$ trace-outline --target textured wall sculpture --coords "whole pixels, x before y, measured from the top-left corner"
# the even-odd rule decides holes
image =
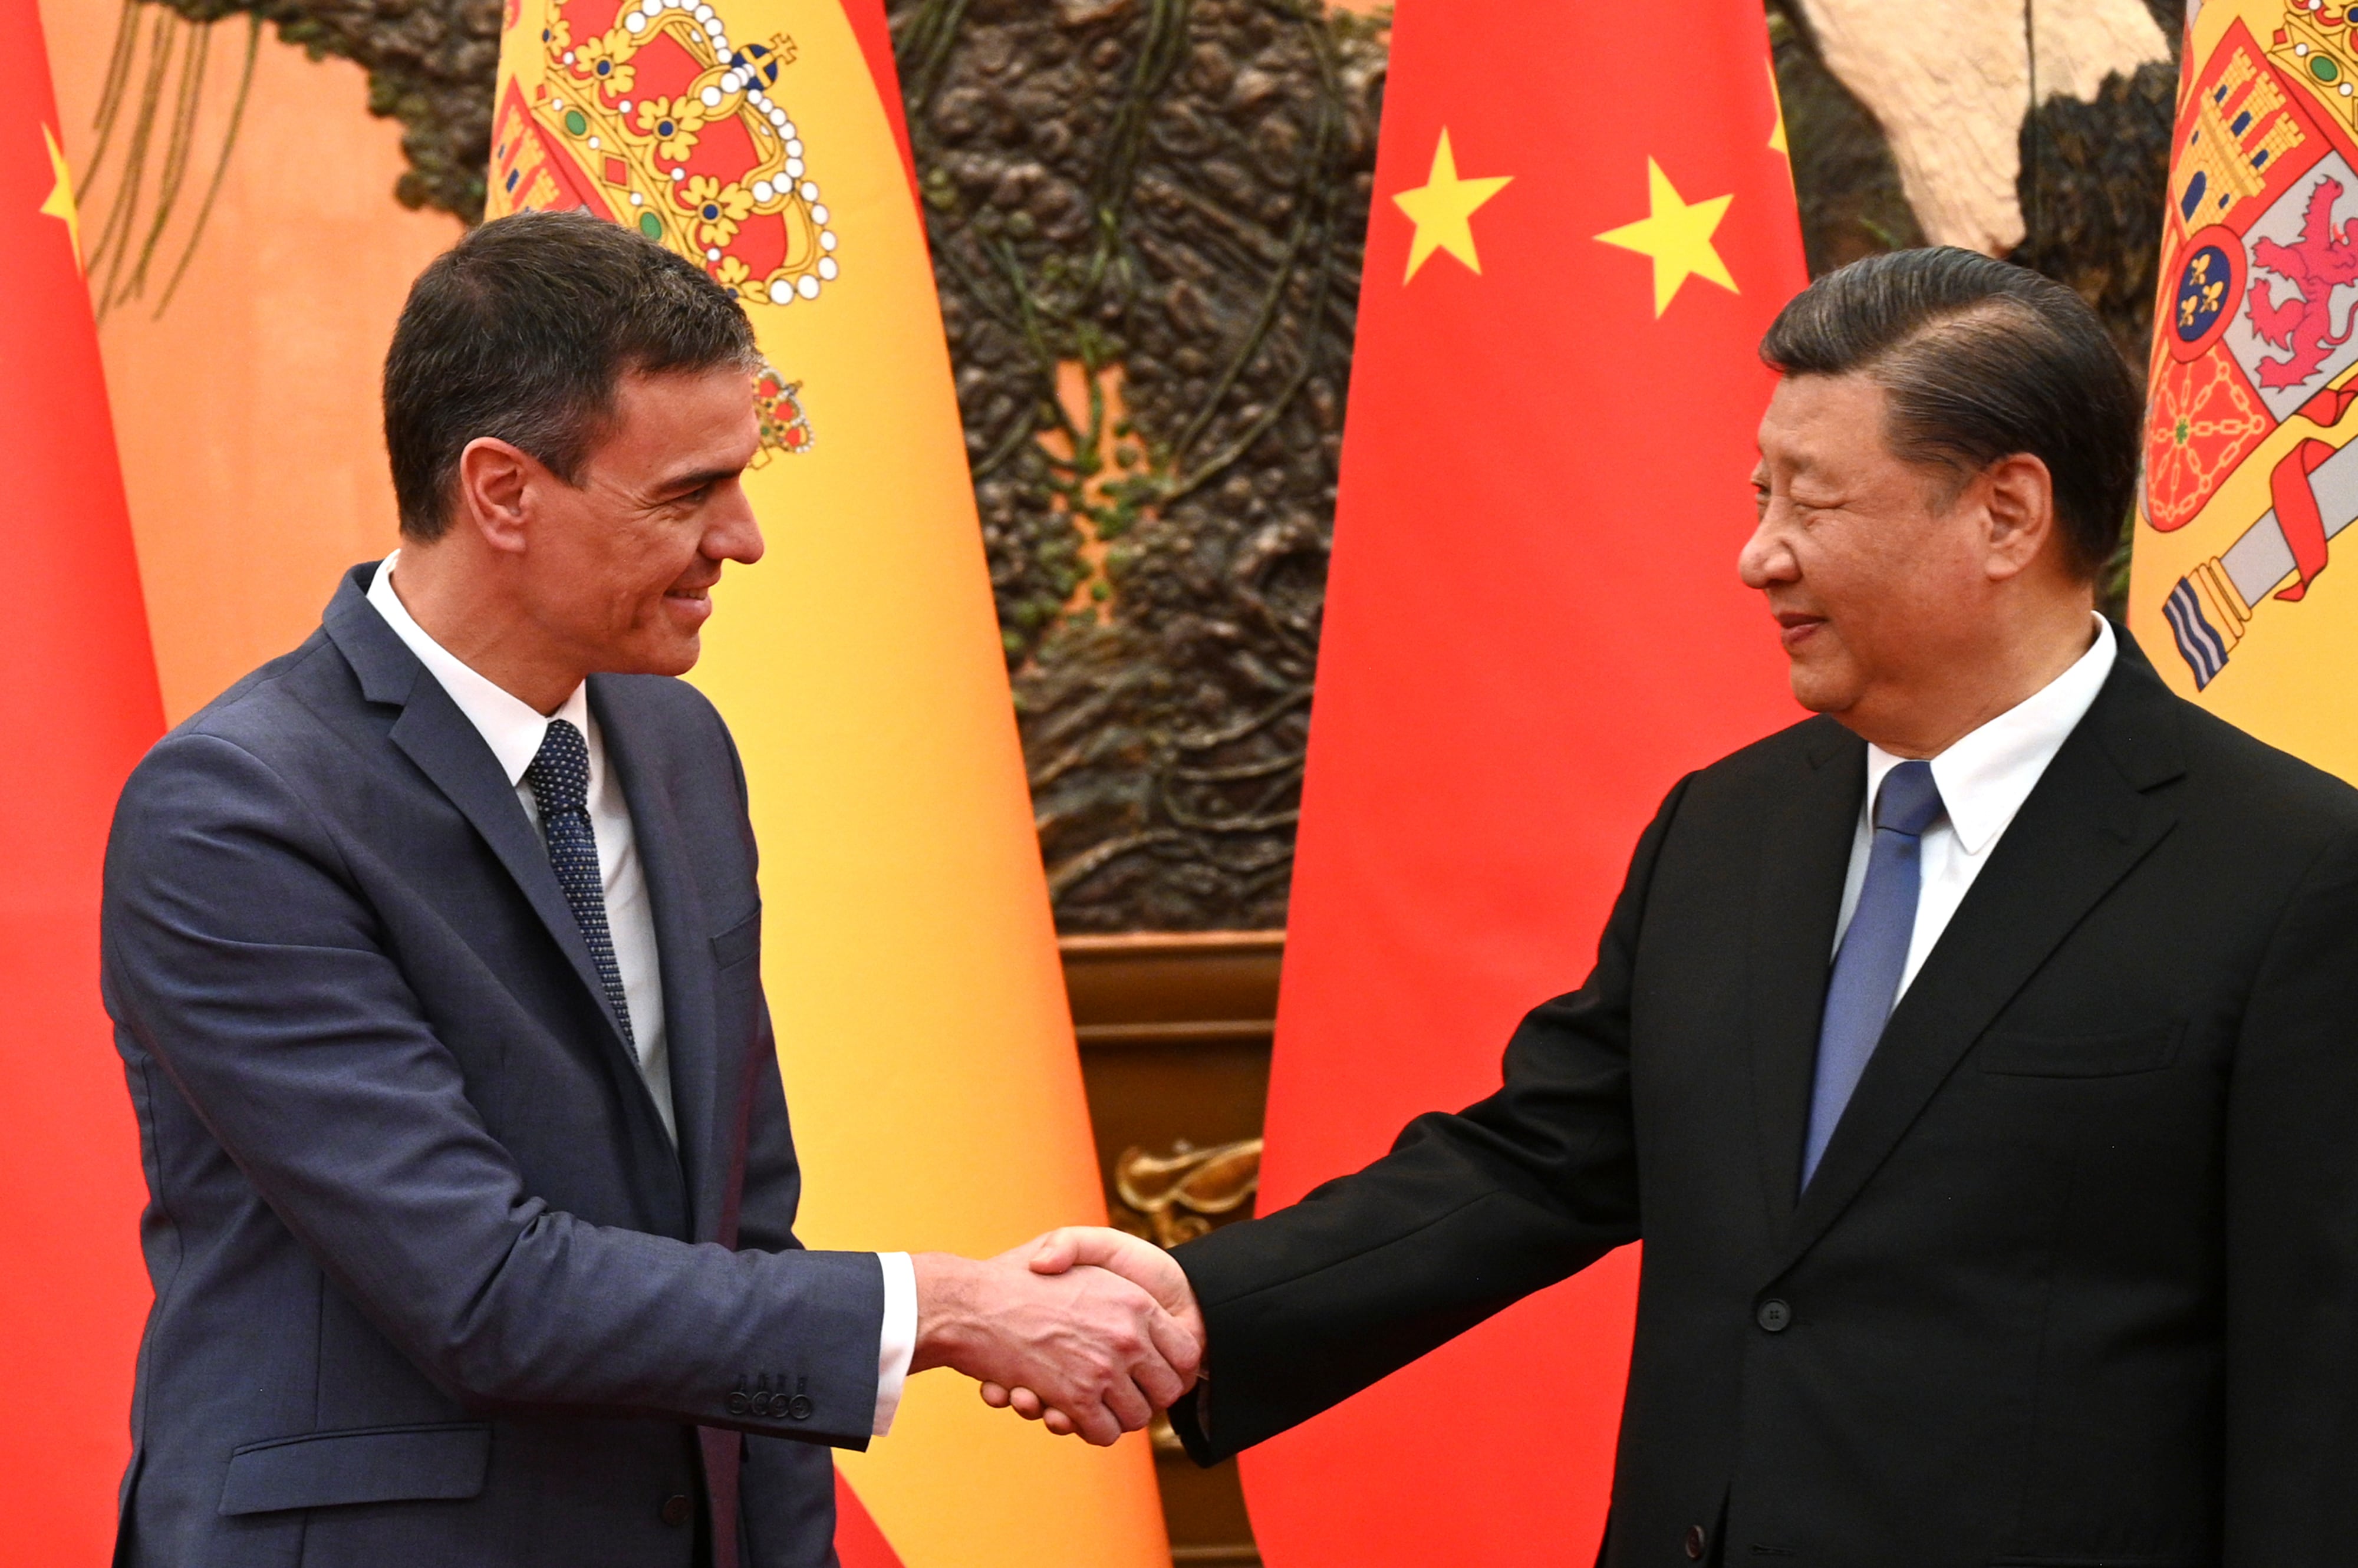
[[[1824,63],[1866,103],[1887,135],[1910,204],[1929,241],[2004,254],[2026,236],[2018,124],[2025,104],[2056,98],[2089,102],[2111,75],[2131,76],[2147,63],[2169,64],[2169,40],[2141,0],[1954,0],[1937,6],[1894,6],[1886,0],[1791,0],[1791,9],[1806,20]]]
[[[370,111],[404,123],[404,150],[412,165],[394,193],[406,207],[437,206],[472,222],[481,219],[488,159],[492,84],[496,70],[502,0],[126,0],[126,23],[146,5],[159,5],[200,23],[245,14],[274,23],[282,40],[306,48],[316,59],[328,54],[352,59],[370,72]]]
[[[1068,931],[1281,925],[1299,787],[1385,53],[1373,27],[1284,0],[1119,0],[1057,6],[1020,0],[910,0],[893,12],[912,130],[1054,899]]]
[[[1283,923],[1387,47],[1383,24],[1296,0],[890,0],[890,14],[1000,614],[1059,924],[1067,932],[1268,927]],[[2175,76],[2154,45],[2180,36],[2181,0],[2042,0],[2054,65],[2070,90],[2015,121],[1957,133],[1973,155],[1963,191],[1941,191],[1940,138],[1911,127],[1904,169],[1873,110],[1925,71],[1916,12],[1844,0],[1767,0],[1806,242],[1814,271],[1952,229],[1957,212],[1996,214],[1992,243],[2080,289],[2142,366]],[[274,21],[282,38],[366,66],[373,111],[401,118],[411,165],[397,199],[480,218],[499,0],[130,0],[124,91],[135,91],[136,23],[158,5],[198,22],[239,12]],[[1957,70],[2028,75],[2035,16],[2000,1],[1981,8],[1990,59],[1973,60],[1974,28],[1943,24]],[[1988,187],[2011,136],[2017,230]],[[2103,48],[2126,38],[2128,71],[2104,71]]]

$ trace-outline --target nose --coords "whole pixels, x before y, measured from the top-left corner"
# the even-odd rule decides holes
[[[1778,506],[1773,498],[1748,540],[1739,552],[1737,566],[1740,579],[1747,588],[1761,591],[1778,584],[1793,582],[1799,579],[1798,564],[1778,522]]]
[[[767,548],[757,520],[741,483],[731,482],[724,495],[717,497],[708,515],[708,525],[701,545],[701,552],[709,559],[750,565],[761,559]]]

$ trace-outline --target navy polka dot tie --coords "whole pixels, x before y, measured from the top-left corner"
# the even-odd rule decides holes
[[[568,720],[557,719],[549,721],[540,750],[525,772],[525,780],[533,791],[554,872],[579,926],[625,1041],[636,1044],[608,922],[595,834],[586,806],[590,773],[588,750],[582,733]]]

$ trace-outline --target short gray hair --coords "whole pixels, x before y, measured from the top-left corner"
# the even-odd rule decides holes
[[[2134,502],[2142,409],[2130,372],[2091,308],[2070,288],[2027,269],[1952,246],[1902,250],[1863,259],[1820,277],[1785,306],[1761,341],[1761,358],[1786,375],[1866,373],[1886,391],[1890,413],[1885,438],[1902,459],[1973,474],[2003,458],[2027,452],[2049,468],[2067,559],[2084,579],[2096,578],[2111,557]]]

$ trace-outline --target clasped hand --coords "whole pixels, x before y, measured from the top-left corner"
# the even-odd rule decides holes
[[[1065,1227],[985,1261],[931,1252],[914,1258],[919,1300],[919,1338],[910,1370],[948,1365],[979,1380],[985,1402],[1044,1422],[1049,1430],[1104,1446],[1143,1425],[1193,1387],[1203,1357],[1204,1326],[1184,1273],[1162,1249],[1121,1232],[1101,1227]]]

